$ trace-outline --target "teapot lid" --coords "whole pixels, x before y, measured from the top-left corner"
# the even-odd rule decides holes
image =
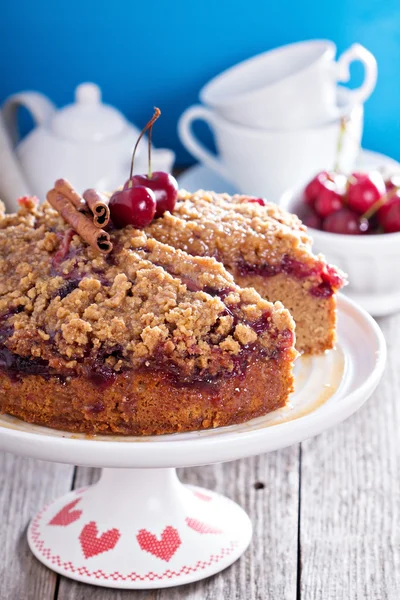
[[[75,141],[99,142],[122,133],[127,128],[128,124],[126,120],[120,112],[111,106],[102,103],[101,98],[101,91],[99,87],[93,83],[82,83],[75,89],[75,103],[69,105],[55,113],[51,122],[51,127],[54,133],[63,138]]]

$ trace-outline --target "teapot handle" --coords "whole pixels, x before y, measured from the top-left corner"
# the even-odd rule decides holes
[[[56,110],[55,105],[45,96],[37,92],[29,91],[15,94],[9,97],[5,102],[3,106],[3,120],[11,142],[14,147],[19,142],[19,133],[17,125],[17,114],[19,107],[25,107],[31,114],[36,124],[40,125],[46,122]]]

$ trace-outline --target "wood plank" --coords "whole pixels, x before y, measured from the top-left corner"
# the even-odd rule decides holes
[[[366,598],[370,600],[398,600],[400,596],[400,448],[399,440],[400,419],[400,315],[380,320],[388,345],[388,363],[384,377],[376,392],[363,408],[346,422],[302,444],[300,541],[301,545],[301,598],[309,600],[348,600]]]
[[[0,550],[0,600],[53,600],[57,576],[34,558],[27,544],[26,531],[30,518],[46,504],[69,490],[71,486],[74,468],[66,465],[59,465],[0,452],[0,513],[2,517],[2,530]]]
[[[124,600],[129,597],[140,600],[296,600],[299,465],[299,446],[285,450],[235,462],[205,467],[181,470],[180,476],[183,481],[215,490],[235,500],[245,508],[252,520],[254,527],[254,536],[250,547],[243,557],[231,567],[220,574],[194,584],[150,592],[125,592],[87,586],[62,577],[57,600]],[[79,468],[76,486],[88,485],[98,477],[97,470]]]

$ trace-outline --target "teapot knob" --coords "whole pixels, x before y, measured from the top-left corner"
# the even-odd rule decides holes
[[[75,94],[75,99],[77,103],[84,104],[97,104],[101,102],[101,92],[100,87],[93,83],[83,83],[76,87]]]

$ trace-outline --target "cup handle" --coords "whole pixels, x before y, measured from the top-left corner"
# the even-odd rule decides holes
[[[192,130],[192,123],[197,120],[204,120],[214,134],[215,118],[212,111],[200,105],[194,105],[186,110],[179,119],[178,126],[178,133],[182,143],[185,147],[193,156],[226,179],[230,180],[230,175],[225,165],[196,138]]]
[[[349,67],[352,62],[358,60],[364,65],[365,75],[363,84],[358,88],[354,90],[349,90],[352,104],[362,104],[371,94],[375,88],[377,77],[377,63],[375,58],[372,53],[368,51],[365,47],[359,44],[354,44],[341,55],[337,63],[337,80],[341,82],[345,82],[349,81],[350,77]]]

